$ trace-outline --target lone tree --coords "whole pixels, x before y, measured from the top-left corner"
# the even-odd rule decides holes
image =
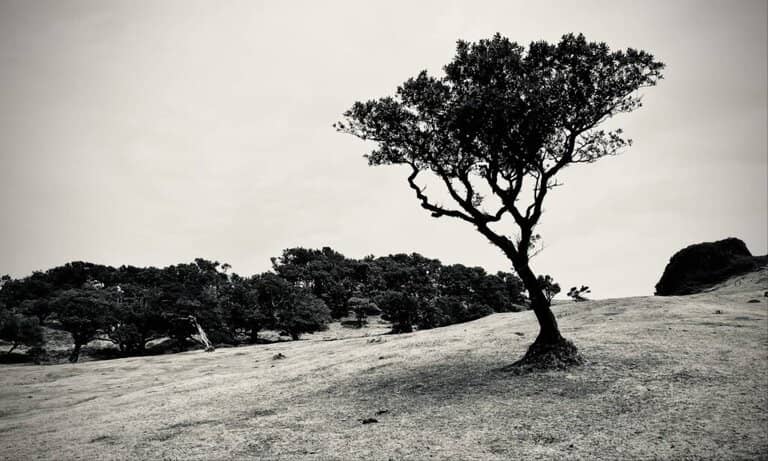
[[[588,299],[582,295],[592,292],[588,286],[582,285],[580,288],[576,286],[572,287],[567,294],[567,296],[571,297],[574,301],[578,302],[587,301]]]
[[[498,34],[492,38],[474,43],[458,40],[455,58],[444,67],[445,75],[437,79],[423,71],[400,86],[395,96],[355,103],[344,115],[345,120],[334,125],[337,130],[377,143],[367,157],[370,165],[405,165],[411,170],[407,181],[423,208],[437,218],[447,216],[468,222],[508,257],[524,284],[540,326],[538,337],[517,365],[521,367],[563,367],[581,362],[574,344],[562,337],[548,300],[529,264],[537,239],[533,231],[541,219],[545,195],[558,184],[554,176],[571,164],[589,163],[617,153],[632,142],[618,130],[598,129],[601,124],[618,113],[630,112],[642,105],[636,90],[657,84],[664,66],[648,53],[640,50],[611,51],[605,43],[588,42],[583,35],[565,34],[557,45],[539,41],[524,47]],[[416,184],[421,172],[433,173],[444,186],[455,206],[447,206],[427,195],[426,187]],[[497,227],[510,217],[516,226],[516,236],[506,235]]]

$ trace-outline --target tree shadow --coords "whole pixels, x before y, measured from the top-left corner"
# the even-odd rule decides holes
[[[394,362],[385,368],[380,364],[375,364],[355,376],[337,384],[335,392],[348,395],[380,396],[385,399],[392,398],[407,400],[417,406],[435,404],[446,405],[453,401],[480,400],[490,397],[497,397],[505,399],[538,396],[547,396],[553,389],[552,398],[580,398],[590,394],[602,392],[607,389],[608,383],[592,383],[585,387],[581,383],[566,378],[567,372],[553,371],[516,375],[503,371],[501,367],[508,364],[490,360],[455,360],[449,362],[412,367],[402,366]]]

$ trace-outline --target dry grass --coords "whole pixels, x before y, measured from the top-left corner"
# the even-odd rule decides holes
[[[298,342],[151,357],[50,366],[9,366],[0,368],[0,459],[249,459],[370,460],[477,459],[754,459],[768,456],[768,319],[763,291],[768,288],[765,272],[742,277],[705,294],[666,298],[646,297],[563,304],[556,308],[564,333],[578,345],[589,363],[571,371],[514,376],[497,370],[522,355],[537,331],[532,313],[497,314],[471,323],[406,335],[358,337],[329,341],[332,330]],[[364,418],[377,418],[378,424],[361,424]],[[272,360],[280,352],[285,359]]]

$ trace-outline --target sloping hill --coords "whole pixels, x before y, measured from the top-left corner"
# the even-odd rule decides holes
[[[768,315],[764,293],[768,287],[766,271],[732,279],[709,292],[685,297],[643,297],[565,304],[555,308],[565,335],[576,341],[589,363],[572,371],[513,376],[496,370],[520,357],[537,332],[532,312],[496,314],[475,322],[411,334],[325,341],[318,339],[272,345],[55,366],[8,366],[0,369],[0,458],[11,460],[32,459],[414,459],[744,459],[763,458],[768,452]],[[376,418],[379,423],[361,424],[364,418]]]

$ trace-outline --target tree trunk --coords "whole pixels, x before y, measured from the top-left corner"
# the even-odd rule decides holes
[[[514,264],[516,271],[521,278],[528,293],[531,301],[531,307],[537,318],[540,327],[540,331],[536,339],[536,343],[543,344],[557,344],[563,340],[555,317],[550,307],[551,303],[544,294],[535,275],[527,263]]]
[[[563,369],[583,363],[583,359],[574,344],[561,335],[555,316],[550,307],[551,303],[544,294],[535,275],[526,260],[518,261],[512,260],[514,267],[528,291],[531,302],[531,307],[535,314],[540,327],[539,335],[522,358],[503,370],[518,373],[527,373],[535,370],[552,369]]]
[[[392,329],[391,333],[395,334],[408,333],[412,333],[413,329],[412,325],[409,321],[407,322],[401,322],[393,323]]]
[[[396,334],[405,333],[409,333],[413,332],[412,321],[412,317],[409,311],[398,311],[395,315],[392,321],[392,333]]]
[[[70,363],[75,363],[78,361],[82,344],[80,343],[75,343],[74,348],[69,358]]]
[[[45,313],[39,313],[34,315],[38,318],[40,328],[41,327],[46,326],[45,322],[49,314]]]

